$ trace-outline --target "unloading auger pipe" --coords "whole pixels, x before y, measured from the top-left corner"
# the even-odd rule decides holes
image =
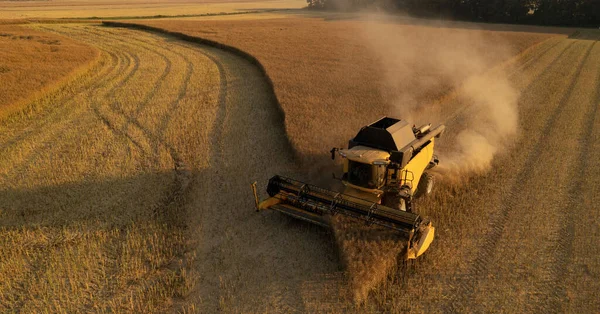
[[[444,125],[440,125],[433,129],[432,129],[428,132],[422,137],[411,142],[408,146],[412,147],[414,151],[415,150],[423,145],[434,137],[438,137],[445,131],[445,127]]]
[[[299,207],[304,210],[320,215],[325,213],[334,214],[339,213],[364,220],[369,223],[373,223],[385,227],[400,231],[409,236],[418,228],[421,222],[421,218],[419,215],[394,209],[378,204],[347,195],[328,190],[291,179],[279,176],[274,176],[269,181],[267,191],[270,196],[274,197],[283,191],[287,194],[283,196],[290,205]]]

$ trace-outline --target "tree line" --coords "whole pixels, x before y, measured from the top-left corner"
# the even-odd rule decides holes
[[[425,17],[450,18],[455,19],[486,22],[530,24],[581,26],[600,26],[600,0],[307,0],[309,8],[344,10],[352,11],[353,10],[370,9],[405,12],[414,16]]]

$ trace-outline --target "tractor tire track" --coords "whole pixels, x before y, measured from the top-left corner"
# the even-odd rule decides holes
[[[128,60],[133,61],[134,65],[132,69],[106,96],[109,101],[109,105],[104,108],[125,120],[123,127],[119,128],[107,115],[102,113],[101,107],[98,103],[93,108],[94,112],[108,128],[116,134],[125,138],[135,145],[144,156],[157,158],[158,149],[151,151],[146,150],[144,145],[129,132],[129,126],[133,126],[140,131],[143,136],[143,140],[148,143],[152,148],[164,147],[170,156],[173,162],[173,169],[175,172],[175,181],[172,188],[163,198],[161,202],[162,206],[155,207],[155,215],[163,219],[181,226],[185,224],[185,218],[181,217],[177,218],[173,218],[173,213],[168,213],[167,209],[182,199],[188,185],[190,175],[188,167],[174,147],[157,136],[135,118],[116,105],[118,99],[116,96],[117,91],[122,88],[132,79],[139,68],[140,58],[136,55],[119,49],[118,45],[114,45],[114,49],[120,51],[126,55]],[[161,85],[163,81],[156,81],[150,91],[146,96],[143,101],[138,104],[137,111],[146,105],[151,97]],[[109,40],[115,40],[122,43],[120,46],[138,47],[116,37]],[[167,76],[170,68],[170,63],[158,78],[163,78]],[[166,56],[146,47],[142,48],[163,56],[166,58]],[[89,32],[95,35],[101,38],[93,32]]]
[[[470,269],[464,277],[464,279],[459,281],[448,302],[446,312],[461,312],[461,306],[471,304],[476,287],[479,281],[487,277],[489,269],[497,250],[497,246],[502,238],[505,234],[506,225],[508,224],[510,215],[515,209],[516,204],[514,196],[520,194],[521,190],[522,182],[527,182],[532,173],[533,166],[538,162],[539,155],[543,146],[547,141],[550,131],[556,123],[557,119],[566,107],[566,103],[571,96],[578,77],[582,71],[585,64],[588,59],[594,45],[592,43],[587,49],[573,74],[570,75],[571,80],[562,97],[546,121],[541,133],[541,137],[531,149],[524,165],[516,176],[516,183],[513,187],[504,200],[500,205],[499,211],[494,214],[489,224],[489,231],[484,240],[480,248]],[[544,72],[549,73],[548,67]],[[555,62],[552,66],[557,66]],[[561,56],[565,53],[562,51]]]
[[[117,90],[124,88],[129,81],[133,79],[139,67],[140,61],[138,56],[117,45],[112,45],[93,43],[98,47],[108,54],[112,54],[111,50],[116,51],[118,55],[117,59],[121,62],[115,68],[117,73],[121,73],[125,76],[120,76],[120,80],[115,82],[102,98],[109,99],[109,105],[105,105],[101,102],[93,102],[91,106],[92,110],[101,121],[114,133],[118,136],[125,138],[134,144],[143,154],[145,151],[142,144],[136,140],[134,136],[130,135],[128,131],[128,126],[131,125],[141,130],[145,136],[144,140],[151,141],[159,145],[167,146],[171,156],[176,163],[175,170],[177,174],[175,179],[169,192],[164,195],[160,203],[163,204],[156,207],[154,214],[158,218],[171,226],[181,227],[185,224],[183,215],[177,215],[177,213],[168,211],[176,207],[181,200],[187,184],[185,177],[187,173],[174,148],[160,141],[146,128],[115,105]],[[121,229],[121,233],[118,237],[119,241],[107,244],[109,248],[116,247],[116,250],[105,250],[111,253],[109,259],[114,262],[110,267],[109,273],[114,274],[119,273],[120,262],[119,261],[122,252],[120,243],[125,239],[126,234]],[[103,114],[106,109],[112,114],[122,116],[126,121],[125,125],[122,129],[111,119],[110,115]],[[167,67],[152,88],[150,94],[143,99],[150,99],[159,87],[157,85],[162,84],[161,79],[165,78],[170,67]],[[152,289],[152,284],[135,288],[140,290]],[[146,151],[146,155],[150,155],[151,152]],[[148,101],[142,101],[142,106]],[[81,40],[80,36],[74,36]],[[115,296],[117,299],[122,297]]]
[[[171,68],[171,61],[166,55],[161,53],[157,50],[142,46],[134,46],[136,47],[141,47],[150,52],[155,53],[161,57],[165,62],[166,66],[160,76],[155,81],[151,90],[138,105],[133,114],[126,113],[120,106],[117,106],[118,100],[114,93],[108,96],[112,99],[110,106],[112,111],[119,114],[125,118],[128,123],[124,128],[125,128],[130,124],[135,126],[144,132],[146,136],[154,142],[166,147],[173,155],[177,155],[172,146],[165,142],[138,121],[137,117],[154,96],[163,84],[165,79],[170,72]],[[184,80],[180,87],[180,91],[177,97],[173,102],[178,103],[185,95],[185,91],[189,82],[191,75],[193,72],[193,65],[188,58],[178,53],[174,53],[184,59],[187,65]],[[125,46],[133,46],[129,42],[121,39],[116,39],[116,41],[120,42]],[[130,40],[151,45],[149,42],[134,38]],[[100,37],[109,38],[100,32],[90,32]],[[168,114],[173,110],[167,110]],[[174,109],[172,106],[168,109]]]
[[[264,298],[282,299],[286,308],[302,309],[301,280],[287,281],[287,277],[304,278],[302,274],[313,273],[317,279],[319,274],[337,270],[337,263],[328,241],[324,240],[323,233],[306,232],[305,226],[286,226],[287,218],[276,215],[260,215],[252,212],[252,201],[248,196],[247,180],[259,179],[263,182],[274,173],[289,173],[293,167],[294,153],[290,150],[274,96],[262,72],[253,64],[238,56],[202,45],[175,43],[173,55],[149,43],[143,44],[145,48],[154,49],[174,62],[176,55],[188,49],[194,53],[194,60],[184,58],[184,62],[177,65],[182,81],[166,104],[167,113],[159,117],[159,131],[143,122],[137,113],[121,107],[117,101],[133,88],[143,75],[139,74],[155,54],[145,54],[147,50],[134,44],[128,45],[121,41],[123,35],[135,37],[139,34],[142,42],[147,32],[124,30],[115,31],[114,38],[98,36],[93,28],[70,25],[64,27],[48,26],[53,32],[55,27],[67,36],[102,49],[102,57],[109,60],[110,75],[95,89],[84,86],[84,97],[90,98],[79,109],[89,114],[83,123],[90,123],[103,132],[105,138],[117,145],[139,150],[143,161],[153,158],[152,145],[160,146],[166,162],[171,157],[175,169],[167,169],[168,175],[158,203],[152,203],[154,221],[169,228],[187,227],[194,218],[188,216],[197,213],[205,219],[199,229],[202,237],[189,240],[201,242],[198,252],[206,252],[199,262],[202,277],[198,291],[191,298],[208,300],[198,305],[205,312],[214,312],[222,299],[228,300],[233,311],[254,312],[267,311],[273,305],[260,301]],[[190,185],[191,174],[179,152],[180,146],[165,139],[163,134],[172,122],[172,113],[187,104],[194,79],[194,67],[199,64],[211,69],[206,73],[217,77],[206,90],[210,108],[194,107],[216,115],[208,126],[206,139],[207,155],[201,155],[202,141],[189,147],[199,150],[196,163],[200,164]],[[121,272],[124,251],[117,244],[126,240],[125,229],[120,229],[105,245],[108,263],[103,270],[110,281]],[[161,92],[152,90],[168,88],[158,78],[170,79],[163,64],[160,68],[154,64],[155,73],[145,76],[151,88],[145,90],[135,108],[139,109],[152,101],[144,101]],[[117,304],[131,296],[113,285],[100,292],[111,293],[110,299]],[[154,288],[152,276],[146,284],[128,287],[133,293]],[[67,131],[70,121],[77,121],[78,115],[56,123],[64,123],[61,133]],[[234,193],[239,197],[222,197],[222,191]],[[70,134],[69,143],[77,143],[77,134]],[[58,143],[52,150],[60,150],[68,144]],[[137,168],[139,159],[127,165]],[[233,175],[241,180],[223,180]],[[38,259],[42,266],[50,265],[44,260]],[[143,174],[154,169],[140,169]],[[206,170],[203,162],[210,159]],[[281,261],[281,265],[273,264],[274,260]],[[35,273],[42,279],[44,274]],[[244,237],[231,237],[240,234]],[[170,264],[163,267],[176,267]]]
[[[559,205],[569,201],[571,195],[567,193],[570,189],[571,183],[575,178],[572,174],[579,174],[576,167],[570,167],[564,171],[569,174],[565,181],[556,182],[555,184],[561,187],[556,194],[558,199],[555,206],[550,206],[539,212],[537,216],[547,215],[544,220],[554,218],[553,229],[545,234],[545,241],[539,241],[537,245],[538,249],[545,248],[539,251],[537,259],[542,262],[537,267],[544,273],[541,279],[534,281],[532,288],[528,293],[533,296],[531,302],[525,306],[526,311],[542,312],[546,313],[554,311],[560,308],[553,305],[567,301],[566,296],[563,300],[558,293],[560,284],[563,274],[559,272],[562,267],[566,268],[566,264],[569,258],[568,249],[563,240],[564,232],[568,233],[570,228],[568,220],[570,216],[569,209]],[[584,83],[582,79],[582,70],[594,68],[589,66],[590,54],[596,46],[595,41],[589,47],[568,88],[568,92],[564,96],[559,103],[561,110],[557,115],[561,116],[570,112],[575,112],[584,117],[585,112],[589,112],[592,107],[588,108],[580,108],[573,99],[576,86]],[[552,131],[558,129],[565,129],[557,126],[560,121],[571,120],[575,122],[580,119],[559,119],[555,117],[553,126],[545,131],[550,134],[539,142],[546,143]],[[581,143],[581,136],[586,128],[585,118],[582,123],[577,125],[578,135],[577,142]],[[568,152],[564,154],[566,158],[570,157],[576,160],[584,147],[577,145],[578,154]],[[536,176],[531,168],[527,179],[532,180]],[[560,163],[572,165],[573,161],[566,159],[570,161]],[[536,159],[540,161],[541,152]],[[522,221],[519,225],[523,225]]]
[[[337,260],[331,242],[324,238],[324,234],[311,229],[309,233],[299,226],[286,227],[287,218],[279,215],[258,215],[251,210],[253,202],[249,194],[248,183],[255,179],[264,182],[274,173],[289,173],[296,170],[294,163],[294,152],[289,147],[285,129],[281,123],[277,102],[260,68],[237,55],[197,43],[192,39],[188,39],[192,48],[209,59],[218,69],[219,87],[211,130],[207,139],[209,165],[195,181],[189,213],[197,213],[193,218],[199,225],[193,229],[193,236],[200,242],[195,255],[203,257],[198,260],[195,269],[201,274],[196,293],[191,297],[202,312],[230,311],[235,312],[266,312],[284,308],[302,310],[305,293],[302,280],[289,280],[290,276],[304,279],[310,272],[317,278],[324,273],[338,273]],[[149,30],[153,34],[161,34],[160,30]]]
[[[124,67],[127,71],[123,79],[113,86],[104,97],[109,100],[109,105],[103,106],[98,103],[92,104],[92,109],[97,116],[113,133],[126,139],[130,142],[146,157],[152,156],[156,156],[156,152],[150,152],[145,147],[151,145],[146,145],[137,139],[128,132],[128,128],[132,124],[139,128],[144,128],[138,123],[134,123],[128,115],[116,106],[118,100],[116,93],[124,87],[136,74],[139,68],[140,60],[139,56],[133,54],[126,50],[120,49],[122,46],[131,47],[136,47],[119,38],[110,38],[111,42],[113,40],[123,43],[120,45],[111,45],[106,42],[100,43],[90,39],[83,40],[90,44],[94,44],[104,51],[110,53],[111,50],[118,51],[125,61],[126,60]],[[127,122],[122,127],[118,127],[116,123],[107,114],[103,113],[102,107],[108,109],[110,113],[123,117]],[[153,84],[154,88],[147,94],[139,106],[143,106],[156,92],[158,82]],[[78,36],[88,36],[92,34],[99,37],[97,33],[87,30]],[[152,141],[146,137],[145,141],[152,144]],[[168,63],[166,70],[170,70],[170,63]],[[165,70],[160,77],[166,77]],[[155,51],[145,48],[154,53]],[[148,130],[144,130],[146,134]]]
[[[155,49],[149,48],[145,46],[141,45],[133,45],[129,42],[134,41],[149,44],[146,42],[140,40],[136,38],[129,38],[126,40],[119,38],[115,39],[114,37],[107,36],[105,32],[97,31],[89,31],[89,33],[102,38],[114,40],[121,43],[122,46],[139,47],[147,51],[155,54],[159,56],[161,60],[165,63],[165,67],[160,76],[154,81],[153,86],[150,92],[146,94],[142,101],[139,102],[132,115],[133,117],[137,117],[149,102],[153,99],[160,88],[163,84],[166,78],[171,71],[172,63],[170,59],[166,55]],[[117,99],[112,94],[113,102],[111,103],[111,107],[116,108],[118,103]]]
[[[112,51],[118,51],[119,60],[124,60],[124,64],[122,68],[126,69],[124,78],[120,81],[112,86],[102,98],[115,101],[116,97],[116,92],[124,87],[127,83],[136,73],[139,67],[139,57],[123,49],[117,45],[112,45],[107,42],[97,42],[86,37],[91,33],[87,28],[84,32],[77,33],[79,37],[84,37],[79,39],[91,44],[108,53],[113,53]],[[148,157],[153,155],[152,152],[147,151],[144,144],[128,133],[128,125],[126,124],[122,127],[118,127],[114,121],[110,119],[108,115],[104,114],[101,109],[103,107],[98,103],[92,103],[91,108],[99,120],[110,130],[117,135],[133,144],[144,157]],[[110,111],[110,105],[106,106]],[[131,65],[133,62],[133,68]]]
[[[537,84],[539,81],[548,76],[555,67],[556,62],[562,58],[571,51],[573,50],[575,41],[569,41],[557,56],[546,62],[544,67],[535,73],[531,79],[528,79],[524,86],[515,86],[518,90],[527,91]],[[482,108],[476,105],[472,102],[468,102],[460,109],[463,111],[455,112],[445,123],[448,127],[459,126],[468,126],[470,122],[474,120],[473,118],[482,112]],[[441,147],[453,142],[454,137],[459,133],[457,132],[452,132],[446,135],[447,140],[441,143]],[[520,106],[521,110],[529,105],[525,104]],[[537,60],[542,60],[543,56],[542,56]],[[558,45],[553,45],[552,48],[556,47]],[[530,66],[534,66],[534,64],[530,64]]]
[[[36,143],[34,149],[31,149],[25,159],[18,166],[13,168],[8,174],[2,175],[7,179],[14,178],[18,175],[24,176],[28,167],[41,157],[44,151],[43,147],[58,147],[52,143],[55,143],[57,138],[63,137],[69,130],[69,123],[65,123],[65,121],[71,122],[79,120],[86,112],[80,109],[68,111],[64,119],[56,122],[60,126],[55,129],[55,132],[43,132],[44,128],[38,128],[42,136]],[[111,86],[105,93],[109,94],[118,88],[124,85],[124,80],[129,80],[138,67],[134,65],[130,71],[125,71],[121,69],[130,69],[132,61],[136,59],[130,55],[121,53],[119,54],[114,53],[109,50],[102,50],[110,56],[112,61],[118,61],[111,68],[110,72],[95,83],[82,92],[86,95],[88,99],[102,98],[103,93],[99,91],[106,85]],[[100,120],[104,122],[110,128],[111,122],[97,111],[97,106],[92,105],[92,109],[99,115]],[[133,140],[133,144],[141,150],[144,150],[141,144]],[[57,32],[64,36],[68,36],[73,34],[61,32]],[[49,31],[58,31],[48,28],[43,28]],[[19,182],[13,179],[13,183]],[[70,108],[65,105],[64,108]],[[76,112],[78,115],[73,116]],[[125,74],[124,78],[121,74]]]
[[[120,128],[115,125],[107,115],[100,111],[101,106],[97,105],[94,110],[100,119],[114,132],[127,139],[131,142],[147,157],[152,156],[157,161],[159,150],[159,144],[146,137],[144,141],[148,143],[148,145],[153,147],[152,152],[148,151],[141,142],[129,133],[129,129],[132,124],[129,114],[122,110],[116,93],[126,85],[137,72],[140,60],[137,55],[124,52],[134,59],[135,68],[125,80],[121,82],[121,86],[110,93],[106,95],[109,102],[106,108],[110,113],[118,115],[127,120]],[[145,47],[141,47],[148,51],[155,53],[165,61],[166,67],[158,78],[152,85],[153,86],[150,90],[137,105],[135,112],[138,113],[144,108],[155,95],[162,82],[170,71],[171,65],[170,61],[163,55]],[[122,44],[119,46],[130,47],[135,47],[121,39],[110,38]],[[90,30],[89,33],[99,37],[103,36]],[[115,45],[113,48],[119,47]]]
[[[544,289],[546,293],[550,295],[550,300],[535,310],[547,313],[560,309],[561,312],[566,312],[569,298],[565,284],[565,279],[567,275],[567,269],[572,257],[575,223],[575,213],[570,210],[580,204],[583,196],[581,192],[584,188],[584,183],[585,171],[589,162],[590,149],[596,116],[600,102],[600,71],[598,71],[596,82],[595,91],[583,115],[585,117],[582,126],[582,131],[578,140],[580,149],[572,172],[573,174],[570,186],[563,202],[567,206],[558,210],[560,218],[561,225],[559,229],[555,246],[558,255],[550,272],[551,277],[540,290]],[[595,41],[591,49],[597,46],[598,41]]]
[[[163,140],[165,131],[172,117],[172,113],[176,111],[181,101],[186,95],[189,83],[194,72],[193,64],[188,57],[183,54],[167,48],[162,48],[168,51],[183,59],[186,64],[186,69],[184,73],[183,83],[180,86],[176,98],[170,104],[157,129],[156,135],[147,128],[143,127],[136,118],[145,106],[153,96],[163,82],[164,78],[168,75],[171,65],[170,60],[164,55],[155,50],[145,47],[143,48],[153,52],[161,56],[165,60],[169,60],[168,67],[155,84],[153,91],[138,107],[133,115],[127,116],[128,114],[113,104],[112,109],[126,118],[128,122],[136,126],[145,133],[147,137],[152,139],[155,144],[155,154],[158,150],[158,145],[162,145],[168,150],[174,161],[176,169],[179,169],[181,175],[187,178],[187,167],[177,151],[169,144]],[[224,79],[222,66],[213,58],[199,50],[198,52],[208,58],[216,64],[220,73],[220,79]],[[129,38],[133,41],[151,45],[149,42],[136,38]],[[179,43],[173,43],[173,45],[182,47],[189,48]],[[129,42],[123,40],[117,40],[128,46]],[[220,93],[219,99],[224,98]],[[223,82],[220,87],[223,91]]]
[[[535,50],[542,50],[538,53],[533,53],[534,51],[529,52],[530,56],[525,58],[521,61],[517,63],[516,67],[510,72],[509,77],[513,77],[534,65],[534,61],[538,60],[544,56],[551,50],[555,47],[559,45],[564,39],[557,39],[555,43],[549,44],[550,40],[554,39],[556,38],[551,38],[544,43],[549,46],[544,48],[539,47]]]
[[[105,85],[110,80],[109,78],[117,69],[110,64],[117,64],[119,61],[114,53],[109,52],[111,63],[102,61],[100,64],[89,70],[87,74],[82,82],[73,82],[64,88],[74,89],[69,96],[58,98],[52,97],[50,101],[54,103],[52,112],[48,115],[43,117],[43,122],[36,124],[25,129],[19,133],[12,136],[14,137],[0,146],[0,155],[4,153],[22,142],[40,134],[45,133],[47,128],[53,123],[57,123],[55,119],[58,117],[64,118],[69,116],[72,112],[70,105],[74,103],[77,96],[91,89],[96,90]],[[65,34],[46,27],[37,27],[40,29],[53,32],[65,36]],[[97,72],[95,76],[90,74]],[[95,69],[100,67],[100,71]]]
[[[20,153],[22,161],[18,163],[7,173],[3,174],[4,180],[10,180],[14,183],[19,182],[13,179],[18,175],[25,175],[27,168],[36,160],[40,157],[45,147],[50,147],[55,143],[57,138],[61,138],[69,129],[69,124],[64,121],[76,121],[86,113],[76,102],[77,97],[81,94],[93,95],[109,82],[113,80],[117,80],[118,76],[111,78],[112,73],[118,74],[119,65],[121,60],[114,54],[108,53],[112,62],[118,61],[113,67],[107,62],[107,68],[111,70],[105,74],[101,73],[104,78],[98,81],[86,89],[81,88],[79,93],[71,96],[63,101],[58,100],[58,104],[62,104],[61,108],[65,108],[64,113],[61,110],[52,115],[52,118],[62,116],[61,120],[53,121],[50,117],[38,127],[28,133],[20,135],[17,140],[13,141],[13,146],[25,140],[29,140],[34,136],[40,136],[35,138],[34,145],[27,150],[24,154]],[[54,124],[58,124],[58,127],[53,127],[54,132],[48,132],[48,129]],[[76,110],[75,110],[68,104],[76,104]]]
[[[177,98],[172,101],[167,110],[167,114],[163,116],[159,125],[157,129],[157,137],[164,138],[164,133],[172,117],[172,113],[176,111],[181,102],[187,93],[187,90],[192,76],[194,72],[193,64],[187,56],[174,50],[168,47],[164,49],[171,53],[172,53],[181,58],[185,61],[186,65],[186,70],[184,74],[183,84],[181,84],[179,90],[177,94]],[[138,38],[129,38],[133,41],[148,44],[152,44]],[[186,48],[190,48],[184,44],[178,43],[173,43],[173,46],[177,46]],[[133,117],[137,117],[141,112],[137,110]],[[201,51],[197,51],[203,54],[207,57],[209,57]]]
[[[148,129],[142,126],[137,119],[139,115],[149,102],[155,96],[157,91],[160,89],[171,69],[171,61],[166,55],[161,53],[157,50],[142,46],[138,46],[158,55],[164,60],[167,65],[160,77],[156,80],[150,94],[148,94],[131,115],[126,113],[116,105],[116,98],[111,105],[112,109],[122,115],[127,117],[129,123],[132,123],[142,130],[148,137],[153,139],[155,151],[157,155],[159,145],[165,146],[173,157],[176,164],[180,164],[183,168],[183,162],[176,151],[168,144],[163,140],[164,136],[164,132],[169,122],[173,112],[176,111],[179,104],[186,94],[191,77],[194,72],[193,63],[184,55],[173,50],[165,49],[167,51],[183,59],[186,64],[186,69],[184,73],[183,83],[180,86],[176,98],[170,104],[157,129],[158,130],[156,135]],[[152,45],[151,43],[137,38],[130,38],[129,42],[118,38],[118,41],[126,45],[131,41]],[[102,32],[95,32],[94,34],[101,36]]]

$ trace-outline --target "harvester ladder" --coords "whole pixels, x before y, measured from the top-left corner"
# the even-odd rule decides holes
[[[406,170],[402,170],[401,175],[400,186],[409,186],[412,190],[414,178],[414,174],[412,171]]]

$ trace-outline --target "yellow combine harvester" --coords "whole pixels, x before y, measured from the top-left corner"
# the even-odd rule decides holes
[[[407,242],[407,259],[414,259],[425,252],[434,238],[434,226],[414,212],[412,197],[430,193],[433,185],[433,178],[426,170],[436,166],[439,162],[434,153],[435,139],[440,137],[446,128],[442,124],[432,129],[430,124],[416,128],[405,121],[388,117],[384,117],[379,120],[362,128],[354,138],[350,140],[348,149],[335,148],[330,151],[334,160],[337,153],[344,159],[342,181],[346,187],[344,193],[339,193],[276,175],[270,179],[267,187],[268,199],[259,202],[255,182],[252,186],[255,198],[257,210],[270,209],[329,228],[329,216],[339,213],[398,231]]]

